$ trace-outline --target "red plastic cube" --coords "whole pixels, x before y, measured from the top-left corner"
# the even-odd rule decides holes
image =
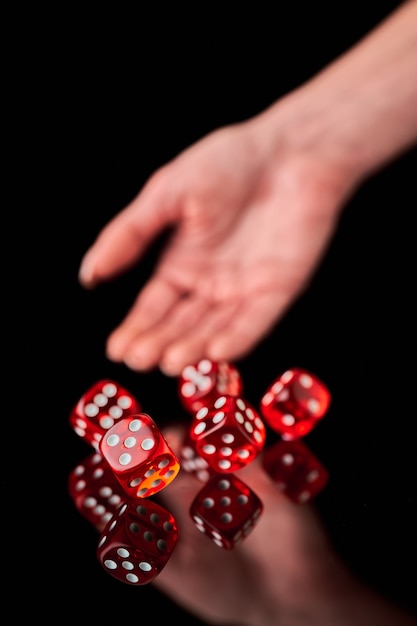
[[[261,400],[260,411],[267,424],[284,438],[288,440],[297,439],[305,436],[312,430],[328,411],[331,399],[330,392],[324,383],[316,376],[304,369],[298,368],[292,368],[280,375],[267,389]]]
[[[105,571],[118,580],[127,584],[139,586],[151,582],[162,571],[172,554],[178,540],[178,526],[172,514],[160,505],[150,500],[145,500],[140,503],[131,501],[123,504],[103,530],[97,549],[97,557]]]
[[[240,395],[244,386],[238,369],[231,363],[224,361],[215,362],[208,359],[202,359],[198,363],[186,366],[179,377],[178,386],[179,397],[183,405],[191,414],[195,414],[199,409],[210,404],[215,401],[218,396],[226,394],[229,395]]]
[[[280,440],[265,450],[262,456],[262,465],[274,482],[279,490],[295,503],[300,504],[310,501],[322,491],[328,483],[329,475],[327,470],[306,445],[300,440],[287,441]]]
[[[214,475],[210,479],[195,496],[190,508],[190,514],[197,528],[215,543],[219,547],[229,550],[237,546],[251,533],[258,521],[263,511],[263,504],[259,498],[248,485],[231,473],[230,475]]]
[[[190,425],[190,438],[194,443],[196,453],[207,461],[210,467],[217,473],[231,473],[246,466],[254,460],[262,450],[266,439],[266,431],[264,423],[255,408],[245,399],[240,396],[228,396],[224,395],[217,398],[212,405],[201,408],[196,414]]]
[[[143,498],[151,496],[157,493],[167,486],[177,475],[181,466],[178,459],[152,418],[147,413],[140,413],[120,420],[114,424],[101,439],[99,447],[100,452],[107,462],[125,491],[131,498]]]
[[[84,517],[100,532],[126,498],[126,494],[108,464],[98,452],[94,452],[77,465],[69,475],[68,486],[69,493],[79,513]]]
[[[105,379],[97,382],[85,392],[71,412],[69,420],[72,427],[76,433],[88,443],[98,450],[99,443],[105,432],[119,420],[131,414],[139,413],[142,409],[140,403],[128,390],[113,380]]]

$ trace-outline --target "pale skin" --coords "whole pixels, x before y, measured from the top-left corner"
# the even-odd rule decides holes
[[[90,289],[125,272],[139,263],[157,237],[169,227],[171,233],[156,267],[125,317],[107,339],[107,357],[140,372],[158,367],[168,375],[177,376],[184,366],[205,357],[215,360],[236,360],[246,355],[266,337],[308,285],[323,258],[335,232],[343,207],[366,179],[417,143],[417,0],[405,2],[365,38],[306,83],[253,118],[212,132],[154,173],[132,202],[104,227],[82,261],[79,276],[81,284]],[[241,475],[262,499],[266,508],[258,526],[237,551],[223,551],[195,529],[186,511],[199,486],[196,478],[182,472],[161,496],[161,501],[173,512],[181,528],[181,538],[169,563],[153,584],[185,608],[210,624],[253,626],[353,626],[371,625],[414,626],[417,621],[364,587],[344,568],[328,543],[310,505],[296,506],[285,500],[255,461]],[[177,434],[170,433],[173,448],[179,447]]]
[[[189,514],[190,504],[203,483],[193,475],[182,470],[168,488],[160,492],[159,502],[175,516],[179,530],[179,539],[168,563],[152,584],[178,604],[208,624],[244,626],[417,626],[417,619],[392,604],[364,585],[346,568],[328,540],[312,503],[296,504],[282,494],[265,471],[259,458],[235,474],[260,497],[265,508],[256,526],[240,545],[230,550],[218,547],[210,538],[197,529]],[[179,455],[184,431],[179,427],[171,427],[163,433],[172,448]]]
[[[153,241],[168,228],[173,230],[155,269],[124,318],[108,337],[106,351],[108,358],[141,372],[158,367],[167,375],[178,375],[184,366],[201,358],[236,360],[248,354],[271,331],[308,284],[326,252],[346,202],[366,178],[415,144],[417,135],[417,1],[406,2],[359,43],[302,86],[248,121],[216,130],[177,156],[154,174],[130,204],[105,225],[82,261],[78,278],[87,289],[114,278],[140,262]]]

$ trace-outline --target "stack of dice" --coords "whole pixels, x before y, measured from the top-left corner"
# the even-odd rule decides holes
[[[302,440],[309,433],[313,430],[328,412],[331,400],[330,392],[324,383],[316,376],[302,368],[291,368],[282,373],[267,389],[260,401],[260,411],[265,421],[271,429],[282,437],[265,451],[262,458],[263,468],[271,477],[277,486],[289,499],[298,504],[308,502],[324,489],[328,481],[328,471]]]
[[[203,484],[192,502],[189,513],[197,528],[220,547],[229,550],[240,544],[254,529],[263,511],[263,504],[257,494],[235,473],[251,463],[262,453],[262,465],[280,490],[296,503],[307,502],[325,487],[328,479],[328,472],[301,440],[325,416],[330,404],[330,392],[317,377],[299,367],[287,370],[270,385],[261,399],[259,411],[244,398],[242,377],[234,364],[204,359],[183,369],[178,382],[179,397],[191,420],[180,452],[181,464],[152,418],[142,410],[140,402],[124,387],[112,380],[100,380],[88,389],[70,413],[70,423],[75,432],[91,446],[92,452],[70,473],[68,488],[76,508],[100,533],[97,549],[97,557],[105,571],[120,581],[133,585],[150,583],[166,565],[178,541],[178,527],[174,516],[150,498],[171,483],[182,469],[195,475]],[[275,444],[266,449],[267,426],[281,437]]]
[[[196,364],[185,367],[179,379],[179,396],[185,408],[193,417],[181,450],[182,466],[186,471],[193,472],[204,484],[191,505],[190,514],[198,529],[223,548],[230,549],[236,546],[252,531],[262,512],[264,506],[256,494],[233,473],[249,464],[262,452],[262,465],[280,490],[295,503],[307,502],[321,491],[328,482],[328,472],[301,439],[311,431],[327,412],[330,404],[330,393],[322,381],[304,369],[294,368],[286,371],[271,384],[263,395],[258,412],[243,396],[243,382],[239,372],[233,364],[225,362],[213,362],[205,358]],[[275,444],[264,450],[267,432],[265,424],[281,437]]]
[[[191,504],[190,514],[198,529],[209,537],[217,545],[225,549],[232,549],[247,537],[258,521],[263,510],[263,504],[255,492],[233,473],[250,464],[263,450],[266,439],[266,428],[258,412],[242,395],[243,382],[239,372],[233,364],[225,362],[214,362],[204,358],[196,364],[185,367],[179,378],[178,392],[183,405],[191,415],[191,421],[181,452],[184,469],[193,473],[205,483]]]
[[[142,411],[139,401],[126,389],[113,380],[101,380],[93,385],[81,398],[70,414],[70,423],[76,433],[92,446],[93,452],[70,473],[68,486],[70,494],[77,509],[100,533],[96,556],[104,569],[116,579],[132,585],[142,585],[151,582],[166,565],[177,543],[178,529],[176,521],[171,513],[149,498],[163,489],[177,476],[181,464],[152,418]]]

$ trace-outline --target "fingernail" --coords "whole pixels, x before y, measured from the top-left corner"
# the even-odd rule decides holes
[[[110,361],[119,362],[123,361],[124,353],[124,349],[122,344],[119,344],[113,341],[111,344],[108,341],[106,348],[106,356]]]
[[[94,268],[92,262],[88,253],[87,253],[82,260],[79,269],[78,277],[81,284],[87,287],[93,286],[95,282],[94,277]]]
[[[82,262],[82,263],[79,269],[78,277],[79,281],[81,284],[86,286],[91,284],[92,282],[92,272],[90,267],[89,266],[88,262]]]

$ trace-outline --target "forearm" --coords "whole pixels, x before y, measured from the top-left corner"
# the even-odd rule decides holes
[[[367,626],[371,625],[386,626],[417,626],[417,618],[406,611],[399,606],[393,604],[386,599],[375,594],[372,590],[360,589],[356,595],[354,594],[349,597],[342,593],[340,597],[333,600],[327,608],[324,604],[323,611],[318,611],[318,617],[317,626],[332,626],[336,624],[339,626]]]
[[[275,104],[258,117],[258,121],[272,127],[277,120],[280,130],[283,126],[289,129],[287,135],[294,147],[293,135],[298,136],[296,149],[314,153],[350,171],[354,180],[361,180],[407,150],[417,142],[417,0],[410,0],[402,5],[362,40],[304,85]]]
[[[300,604],[289,607],[283,601],[269,612],[267,619],[256,619],[254,623],[258,626],[262,623],[268,626],[384,626],[417,626],[417,617],[398,605],[367,587],[347,573],[335,570],[325,586],[314,591],[309,603],[301,602]],[[317,580],[313,582],[317,585]]]

